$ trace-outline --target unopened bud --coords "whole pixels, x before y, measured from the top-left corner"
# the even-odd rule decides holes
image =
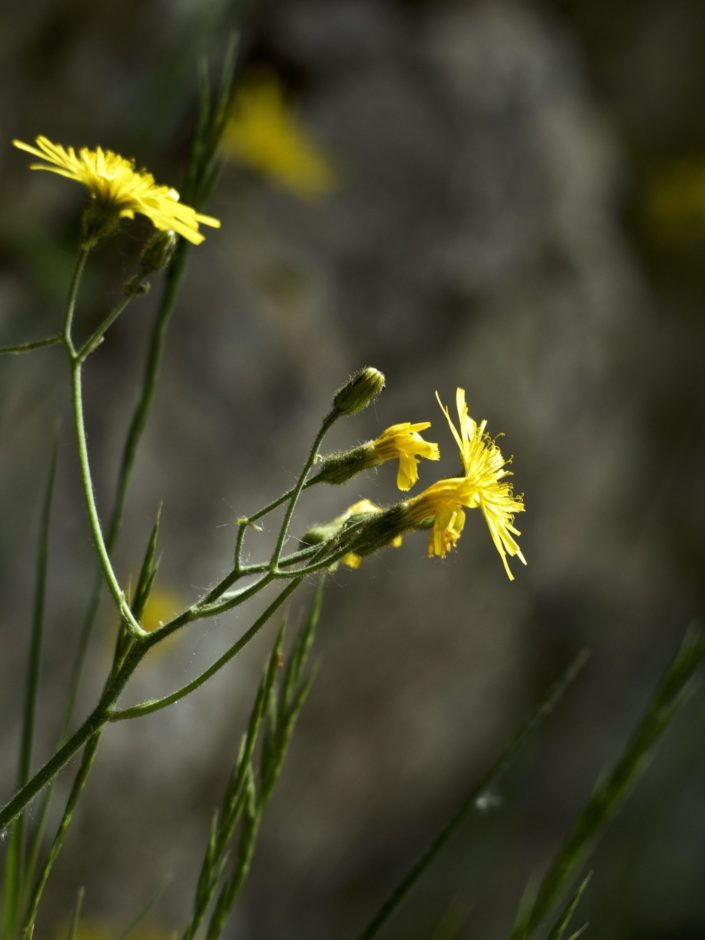
[[[375,465],[375,452],[373,442],[368,442],[348,451],[333,453],[321,459],[319,471],[315,478],[317,482],[323,482],[333,484],[343,484],[359,473],[370,467]]]
[[[170,231],[158,231],[150,237],[143,249],[140,260],[140,275],[143,277],[153,272],[166,268],[172,259],[177,242],[177,237],[175,233]]]
[[[372,367],[365,367],[355,374],[335,395],[333,401],[334,410],[339,416],[355,414],[369,406],[383,390],[385,385],[385,376],[378,370]]]
[[[384,547],[391,545],[398,546],[401,542],[401,536],[410,529],[407,502],[401,502],[371,517],[360,529],[358,536],[351,545],[351,549],[357,554],[363,557]]]

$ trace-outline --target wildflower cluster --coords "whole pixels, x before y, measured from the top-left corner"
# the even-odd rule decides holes
[[[91,770],[103,731],[109,724],[134,720],[167,708],[191,694],[235,658],[311,574],[323,574],[341,563],[355,570],[367,555],[386,546],[398,547],[407,531],[427,530],[429,555],[444,557],[460,539],[467,509],[481,509],[510,580],[509,555],[525,561],[516,541],[515,514],[524,510],[522,498],[513,494],[507,463],[495,441],[469,416],[463,388],[457,391],[458,427],[438,399],[460,451],[461,475],[434,483],[417,495],[385,508],[360,499],[331,521],[308,531],[290,551],[293,521],[302,492],[315,484],[342,484],[363,471],[398,460],[397,487],[406,494],[418,483],[421,460],[439,461],[439,444],[425,439],[429,421],[395,423],[373,439],[342,452],[320,456],[320,447],[332,424],[366,409],[385,388],[385,376],[372,366],[361,369],[334,394],[294,485],[267,505],[238,521],[233,555],[226,573],[189,601],[158,586],[160,510],[156,514],[133,587],[128,590],[113,562],[136,450],[152,400],[167,328],[189,245],[203,242],[200,225],[219,227],[220,221],[180,202],[177,191],[156,184],[152,175],[113,151],[65,148],[40,135],[33,146],[16,140],[14,145],[42,161],[30,165],[83,184],[89,193],[77,256],[60,329],[43,339],[0,348],[1,353],[17,355],[48,347],[59,348],[69,365],[73,433],[86,518],[95,551],[96,574],[75,658],[59,741],[52,756],[32,775],[31,752],[37,701],[48,549],[57,456],[54,452],[43,503],[35,616],[30,651],[30,666],[17,791],[0,809],[0,831],[9,829],[8,870],[14,873],[0,890],[4,938],[32,937],[46,885]],[[314,676],[307,664],[321,601],[322,580],[308,624],[291,643],[286,662],[283,627],[266,665],[251,714],[220,808],[216,811],[183,940],[191,940],[208,920],[207,937],[218,940],[248,872],[262,815],[281,770],[290,738]],[[143,382],[123,448],[114,502],[106,523],[99,510],[85,418],[83,371],[129,305],[149,288],[149,279],[163,271],[166,282],[154,324]],[[143,659],[196,622],[225,614],[278,584],[281,588],[254,621],[207,669],[163,696],[122,707],[120,698]],[[204,102],[205,115],[186,178],[189,200],[202,205],[210,189],[211,169],[225,132],[239,127],[240,144],[254,161],[265,130],[290,137],[284,151],[298,154],[298,171],[307,177],[309,191],[322,188],[322,170],[280,114],[281,99],[267,85],[256,100],[242,99],[238,117],[229,122],[230,82],[225,80],[217,108]],[[125,281],[117,298],[87,331],[80,307],[82,279],[94,247],[140,213],[157,229],[146,239],[136,269]],[[119,622],[103,690],[83,721],[74,728],[74,714],[85,658],[104,589],[110,593]],[[23,824],[28,805],[44,790],[47,808],[56,777],[80,750],[82,755],[63,814],[42,869],[38,871],[43,825],[31,842]],[[243,544],[262,518],[282,508],[273,547],[265,560],[249,560]],[[77,901],[73,937],[80,921]]]
[[[440,480],[407,501],[385,510],[366,500],[359,501],[330,523],[310,530],[306,537],[309,542],[336,537],[340,542],[353,531],[351,550],[340,559],[350,567],[358,567],[363,556],[385,545],[399,545],[404,532],[416,529],[429,529],[428,556],[444,557],[454,548],[464,528],[466,510],[480,508],[510,581],[514,578],[506,558],[515,556],[526,565],[525,559],[515,539],[520,533],[513,524],[515,515],[524,510],[523,498],[514,494],[506,461],[496,442],[486,433],[486,420],[478,423],[469,416],[464,388],[458,388],[456,394],[458,426],[454,425],[447,407],[436,397],[459,449],[462,475]],[[398,459],[397,487],[402,491],[409,491],[418,481],[419,459],[440,460],[439,444],[424,439],[420,433],[431,426],[431,422],[405,423],[391,425],[376,438],[348,451],[330,455],[322,459],[316,481],[337,484],[344,483],[358,473],[388,461]]]

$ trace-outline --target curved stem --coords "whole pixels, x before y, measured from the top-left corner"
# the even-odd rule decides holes
[[[82,394],[82,369],[80,360],[74,358],[72,362],[72,394],[75,430],[81,477],[85,502],[94,543],[100,564],[105,580],[122,617],[125,621],[128,629],[134,636],[144,636],[148,635],[135,620],[114,571],[105,543],[95,501],[86,438]]]
[[[0,354],[20,354],[40,348],[61,343],[65,340],[63,334],[56,334],[43,339],[14,345],[0,347]]]
[[[82,247],[79,253],[70,286],[65,315],[63,334],[63,340],[72,357],[75,357],[75,349],[73,344],[72,335],[73,322],[78,292],[85,267],[85,265],[91,249],[86,247]]]
[[[316,458],[319,447],[325,435],[340,415],[335,409],[325,418],[313,444],[300,476],[293,490],[284,516],[271,562],[271,571],[277,571],[284,543],[288,533],[289,525],[295,509],[299,496],[305,485],[308,474]]]
[[[83,362],[102,342],[105,334],[110,327],[135,297],[139,294],[139,290],[134,289],[123,295],[77,352],[77,358]],[[139,281],[140,285],[144,284],[144,281]]]
[[[152,331],[149,349],[145,366],[141,393],[135,408],[124,444],[110,519],[105,540],[107,552],[111,552],[117,542],[121,526],[125,502],[138,445],[144,429],[153,399],[168,327],[185,267],[187,252],[185,244],[181,241],[174,259],[166,274],[166,281],[160,305]],[[103,581],[102,569],[99,565],[84,619],[71,677],[69,698],[62,728],[61,739],[65,735],[72,720],[76,699],[82,676],[89,643],[93,630],[100,600]]]
[[[228,663],[259,631],[301,582],[304,578],[296,578],[282,591],[242,637],[228,649],[226,653],[195,679],[169,695],[157,700],[150,700],[122,710],[110,711],[108,715],[108,721],[115,722],[140,717],[162,709],[178,701],[194,691]]]

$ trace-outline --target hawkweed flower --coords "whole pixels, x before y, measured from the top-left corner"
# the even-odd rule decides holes
[[[505,478],[512,475],[507,468],[508,463],[497,444],[486,432],[486,420],[478,424],[469,416],[464,389],[458,388],[456,392],[456,405],[458,413],[458,428],[454,425],[447,407],[437,398],[458,446],[464,473],[463,477],[440,481],[410,502],[416,518],[433,518],[433,527],[429,542],[429,554],[443,557],[457,542],[465,522],[464,509],[480,508],[484,517],[494,544],[502,559],[508,578],[513,579],[506,556],[516,556],[526,565],[525,559],[514,537],[521,533],[513,525],[515,514],[524,510],[523,497],[514,495],[511,483]]]
[[[320,471],[317,477],[318,481],[339,484],[345,482],[360,472],[397,458],[399,462],[397,485],[400,490],[407,491],[417,482],[419,458],[438,460],[440,456],[438,444],[424,440],[419,432],[431,427],[430,422],[411,423],[405,422],[391,426],[381,433],[375,440],[364,443],[348,451],[329,455],[322,460]]]
[[[419,457],[435,461],[441,459],[438,444],[424,440],[419,432],[428,429],[431,425],[430,421],[414,423],[404,422],[389,427],[372,443],[373,457],[373,466],[398,458],[399,462],[397,485],[401,491],[408,491],[418,481],[418,469]]]
[[[199,230],[199,224],[219,228],[221,223],[216,219],[199,213],[194,209],[179,202],[179,195],[176,190],[156,184],[153,176],[145,170],[136,170],[134,162],[109,150],[81,148],[77,153],[73,147],[66,148],[38,135],[35,146],[16,140],[12,141],[14,145],[45,162],[31,164],[30,169],[45,170],[83,184],[89,192],[91,202],[84,216],[84,239],[87,244],[92,244],[115,228],[120,218],[133,219],[136,213],[149,219],[157,230],[175,232],[194,244],[199,244],[205,239]]]
[[[335,175],[327,158],[313,142],[287,102],[281,85],[273,75],[261,74],[247,79],[236,93],[229,122],[226,127],[222,147],[225,156],[251,167],[298,196],[311,199],[326,196],[335,186]]]

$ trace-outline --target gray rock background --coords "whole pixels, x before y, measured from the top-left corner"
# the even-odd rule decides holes
[[[335,428],[329,446],[355,444],[397,421],[431,419],[452,470],[452,446],[432,396],[436,387],[449,402],[458,383],[467,387],[472,413],[500,432],[526,502],[521,544],[529,564],[510,585],[480,520],[471,515],[459,550],[442,562],[428,562],[422,537],[330,578],[316,650],[322,666],[262,832],[255,864],[228,937],[353,937],[500,749],[542,690],[581,646],[593,650],[588,672],[486,811],[463,830],[387,930],[388,937],[428,938],[444,916],[459,918],[458,937],[505,937],[527,878],[547,861],[602,769],[617,752],[702,597],[703,235],[665,244],[643,220],[641,195],[669,159],[703,152],[705,128],[697,106],[705,79],[700,53],[705,17],[697,4],[623,4],[606,18],[579,2],[402,3],[389,0],[282,0],[241,9],[226,5],[131,3],[115,6],[73,2],[9,4],[0,11],[4,74],[0,114],[8,143],[0,156],[0,313],[3,343],[55,330],[75,250],[80,194],[49,176],[30,174],[9,139],[49,138],[134,154],[163,181],[177,181],[195,116],[194,74],[202,53],[217,61],[226,28],[243,19],[242,69],[267,63],[286,81],[304,123],[340,170],[342,186],[323,203],[304,203],[248,171],[229,165],[209,208],[224,224],[193,254],[134,483],[118,565],[134,572],[159,501],[164,500],[161,581],[189,600],[226,569],[235,519],[290,486],[337,385],[363,363],[383,369],[389,386],[374,408]],[[108,729],[84,802],[48,891],[40,938],[66,922],[77,885],[86,885],[86,918],[118,933],[157,894],[149,922],[168,931],[183,926],[213,806],[219,797],[272,635],[271,631],[190,700],[150,718]],[[0,749],[2,793],[12,790],[40,489],[56,417],[63,417],[40,746],[51,747],[92,567],[71,439],[65,367],[53,349],[0,364],[0,582],[3,599]],[[704,937],[703,696],[690,704],[659,750],[658,760],[600,847],[583,913],[601,940]],[[154,294],[135,305],[91,363],[87,379],[90,435],[100,503],[108,499],[154,309]],[[255,615],[199,625],[136,675],[125,700],[164,694],[216,659]],[[394,471],[385,467],[341,491],[313,492],[301,506],[299,529],[333,515],[357,498],[394,499]],[[131,229],[97,258],[82,303],[87,317],[132,269],[140,229]],[[88,709],[105,667],[112,616],[106,604],[81,700]],[[305,615],[313,585],[290,604],[293,622]],[[254,557],[271,543],[268,529],[248,542]]]

